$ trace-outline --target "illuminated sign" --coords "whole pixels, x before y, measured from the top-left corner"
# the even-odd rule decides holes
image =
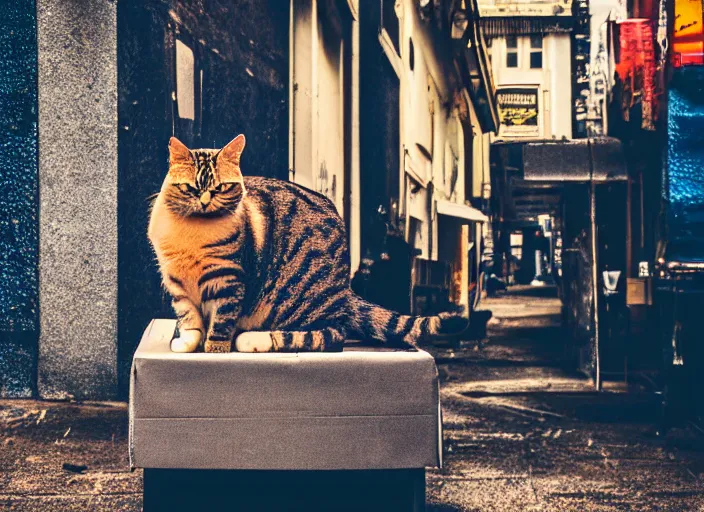
[[[624,112],[640,102],[643,108],[642,119],[642,128],[648,130],[655,130],[654,122],[657,118],[657,104],[655,94],[655,75],[656,69],[653,30],[650,20],[646,19],[630,19],[619,23],[619,35],[620,57],[616,69],[619,78],[623,84],[622,105]]]
[[[703,11],[702,0],[675,0],[674,6],[675,12],[673,45],[674,61],[675,66],[704,64],[704,37],[703,24],[704,20]]]
[[[534,136],[538,135],[539,118],[538,95],[537,88],[522,88],[512,87],[510,88],[502,88],[497,91],[497,100],[499,113],[501,124],[501,132],[507,134],[530,136]]]

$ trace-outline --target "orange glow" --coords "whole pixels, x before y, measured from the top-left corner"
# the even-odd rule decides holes
[[[629,90],[634,91],[640,88],[643,94],[643,101],[651,102],[653,100],[654,88],[655,59],[652,24],[649,19],[630,19],[619,23],[620,62],[616,65],[616,70],[621,80],[625,83],[629,83]]]
[[[704,64],[704,20],[702,4],[702,0],[675,0],[675,22],[673,42],[673,51],[676,56],[675,65],[683,65]]]

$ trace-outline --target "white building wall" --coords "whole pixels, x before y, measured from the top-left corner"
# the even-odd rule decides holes
[[[464,203],[463,174],[472,171],[464,168],[462,131],[453,100],[454,96],[447,79],[454,71],[450,55],[436,45],[431,32],[432,26],[421,20],[414,0],[401,0],[395,5],[400,24],[400,40],[402,69],[400,85],[401,104],[400,127],[403,167],[400,182],[402,197],[406,197],[405,210],[408,241],[420,249],[422,258],[438,259],[439,236],[454,236],[450,234],[439,234],[438,219],[434,204],[436,199],[447,199],[460,203]],[[458,178],[452,187],[452,173],[455,166],[462,180]],[[410,232],[417,227],[418,233]]]
[[[547,92],[550,99],[550,105],[548,105],[550,122],[550,129],[545,132],[546,136],[558,138],[572,139],[572,98],[571,47],[571,36],[567,34],[553,34],[545,39],[544,43],[547,48],[548,65],[547,72],[550,78],[550,88]]]
[[[443,200],[465,205],[465,181],[470,180],[470,190],[480,196],[482,180],[489,181],[489,136],[482,133],[476,118],[468,123],[460,119],[457,98],[470,98],[453,89],[451,78],[457,71],[447,47],[437,44],[432,32],[433,24],[422,21],[417,9],[417,0],[397,0],[395,8],[400,24],[399,40],[400,52],[400,136],[401,154],[400,191],[401,203],[400,213],[405,219],[407,241],[420,251],[421,258],[451,260],[455,263],[455,284],[460,284],[455,296],[460,304],[467,305],[469,277],[467,254],[470,237],[474,237],[475,227],[442,221],[437,212],[436,201]],[[474,136],[472,147],[466,147],[464,129],[472,129]],[[457,241],[456,254],[447,254],[447,240]],[[469,163],[465,156],[465,151],[472,151],[473,157]]]
[[[339,213],[345,220],[350,233],[351,273],[356,272],[360,258],[360,200],[359,179],[359,114],[358,110],[359,68],[359,44],[357,12],[358,6],[355,0],[337,4],[337,10],[324,6],[327,0],[290,0],[290,67],[289,156],[290,180],[321,193],[333,201]],[[346,112],[345,103],[346,96],[350,103],[350,112]],[[349,201],[349,210],[345,211],[345,201]],[[349,153],[349,162],[345,161],[345,152]],[[351,76],[346,75],[348,68]]]

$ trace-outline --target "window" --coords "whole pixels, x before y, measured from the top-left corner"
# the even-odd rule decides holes
[[[538,69],[542,68],[542,58],[543,38],[542,34],[530,35],[530,68],[534,69]]]
[[[179,118],[195,121],[195,101],[194,54],[191,48],[178,38],[176,41],[176,98]]]
[[[487,38],[485,42],[486,44],[486,50],[490,65],[492,62],[492,45],[493,39],[489,38]]]
[[[518,42],[516,36],[506,36],[506,43],[507,49],[506,66],[509,68],[518,68]]]

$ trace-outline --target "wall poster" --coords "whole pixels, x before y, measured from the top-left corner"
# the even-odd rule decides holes
[[[539,115],[538,92],[537,87],[506,87],[497,90],[497,100],[500,119],[501,123],[499,135],[522,136],[539,136]]]

